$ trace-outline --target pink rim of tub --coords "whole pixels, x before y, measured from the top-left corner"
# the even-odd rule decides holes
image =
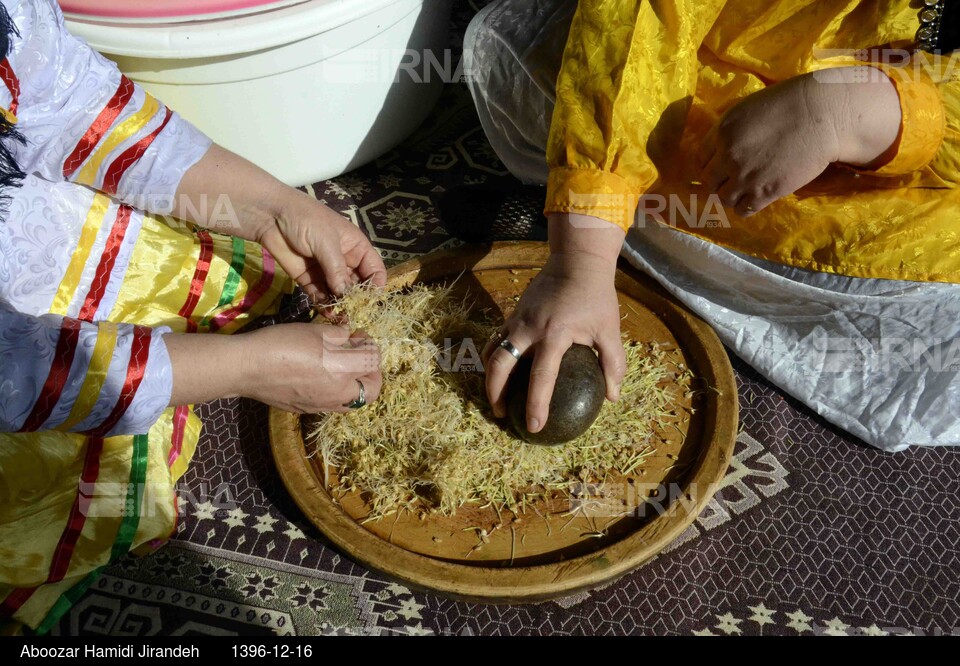
[[[269,49],[303,40],[381,11],[389,6],[410,4],[412,0],[288,0],[276,6],[263,5],[255,12],[248,11],[231,17],[197,16],[174,19],[123,19],[67,14],[68,28],[99,51],[114,56],[127,56],[140,58],[173,59],[228,57]]]
[[[58,0],[63,11],[78,18],[83,17],[107,20],[159,21],[198,20],[235,16],[274,9],[304,2],[307,0]]]

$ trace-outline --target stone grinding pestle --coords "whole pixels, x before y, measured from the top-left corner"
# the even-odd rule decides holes
[[[574,343],[562,358],[556,384],[551,400],[548,420],[539,433],[530,433],[526,427],[526,406],[532,363],[532,359],[528,357],[521,358],[510,378],[507,396],[509,421],[516,434],[529,443],[544,445],[558,445],[575,439],[587,431],[598,417],[605,398],[606,389],[604,377],[598,357],[590,347]]]

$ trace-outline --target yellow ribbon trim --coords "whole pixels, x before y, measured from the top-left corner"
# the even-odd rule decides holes
[[[86,264],[111,201],[106,195],[98,193],[95,197],[82,229],[77,248],[72,255],[70,263],[59,286],[50,310],[51,313],[66,316],[69,307],[73,300]]]
[[[3,106],[0,106],[0,114],[6,119],[9,124],[14,125],[18,124],[18,119],[16,115]]]
[[[118,336],[118,325],[111,322],[101,322],[99,326],[97,339],[89,366],[81,389],[70,413],[66,420],[55,429],[69,431],[87,417],[96,404],[108,374]]]
[[[94,185],[101,165],[108,155],[114,151],[118,146],[141,130],[158,113],[159,103],[153,96],[147,94],[143,105],[137,113],[126,120],[113,131],[108,138],[97,150],[84,166],[77,178],[77,182],[88,185]]]

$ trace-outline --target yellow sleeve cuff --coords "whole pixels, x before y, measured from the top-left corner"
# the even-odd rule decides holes
[[[576,213],[600,218],[628,231],[633,224],[639,197],[635,190],[624,178],[609,172],[593,169],[565,167],[554,167],[550,172],[547,185],[547,195],[544,213]]]
[[[865,63],[884,72],[896,88],[899,98],[902,118],[899,135],[894,144],[882,158],[882,165],[876,168],[856,170],[880,176],[900,176],[921,170],[931,163],[939,151],[945,137],[946,123],[943,101],[937,86],[921,62],[913,61],[905,67],[881,63]]]

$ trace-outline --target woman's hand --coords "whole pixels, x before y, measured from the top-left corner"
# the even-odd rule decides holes
[[[273,223],[264,226],[256,239],[271,253],[280,265],[301,287],[315,303],[322,303],[345,292],[348,288],[360,282],[369,281],[378,286],[385,286],[386,272],[382,259],[364,234],[344,217],[305,194],[292,190],[285,199]]]
[[[316,303],[322,303],[360,281],[369,281],[378,286],[385,285],[386,272],[383,262],[364,234],[344,217],[307,195],[284,184],[243,158],[214,144],[204,157],[186,173],[179,186],[174,206],[175,215],[213,230],[258,242],[267,248],[287,274],[291,276]]]
[[[705,142],[703,182],[708,191],[717,193],[723,203],[742,217],[753,215],[778,199],[794,192],[815,179],[832,163],[839,162],[868,167],[890,148],[898,136],[901,119],[898,95],[892,83],[879,69],[860,66],[828,69],[796,77],[752,94],[726,112]]]
[[[248,397],[288,411],[299,413],[344,412],[347,404],[359,397],[359,381],[363,383],[366,403],[375,402],[381,390],[380,355],[378,348],[366,334],[337,326],[293,323],[268,327],[249,333],[227,336],[212,335],[172,334],[163,337],[173,366],[173,391],[170,406],[197,403],[227,397]]]
[[[622,245],[624,233],[606,221],[569,214],[550,215],[551,256],[541,272],[531,282],[514,312],[501,329],[500,338],[489,343],[483,352],[487,393],[495,415],[500,419],[506,415],[506,389],[517,359],[496,344],[505,337],[523,354],[533,354],[533,359],[527,405],[527,430],[538,433],[548,421],[549,407],[562,357],[573,343],[581,344],[598,349],[607,385],[607,398],[614,401],[619,398],[619,388],[626,370],[625,354],[620,335],[620,315],[614,282],[617,258]]]
[[[256,362],[254,366],[255,374],[243,395],[294,413],[348,412],[346,405],[359,397],[359,381],[363,384],[366,403],[373,403],[381,391],[380,352],[375,343],[362,331],[352,333],[345,327],[313,324],[287,324],[262,329],[243,336]]]

